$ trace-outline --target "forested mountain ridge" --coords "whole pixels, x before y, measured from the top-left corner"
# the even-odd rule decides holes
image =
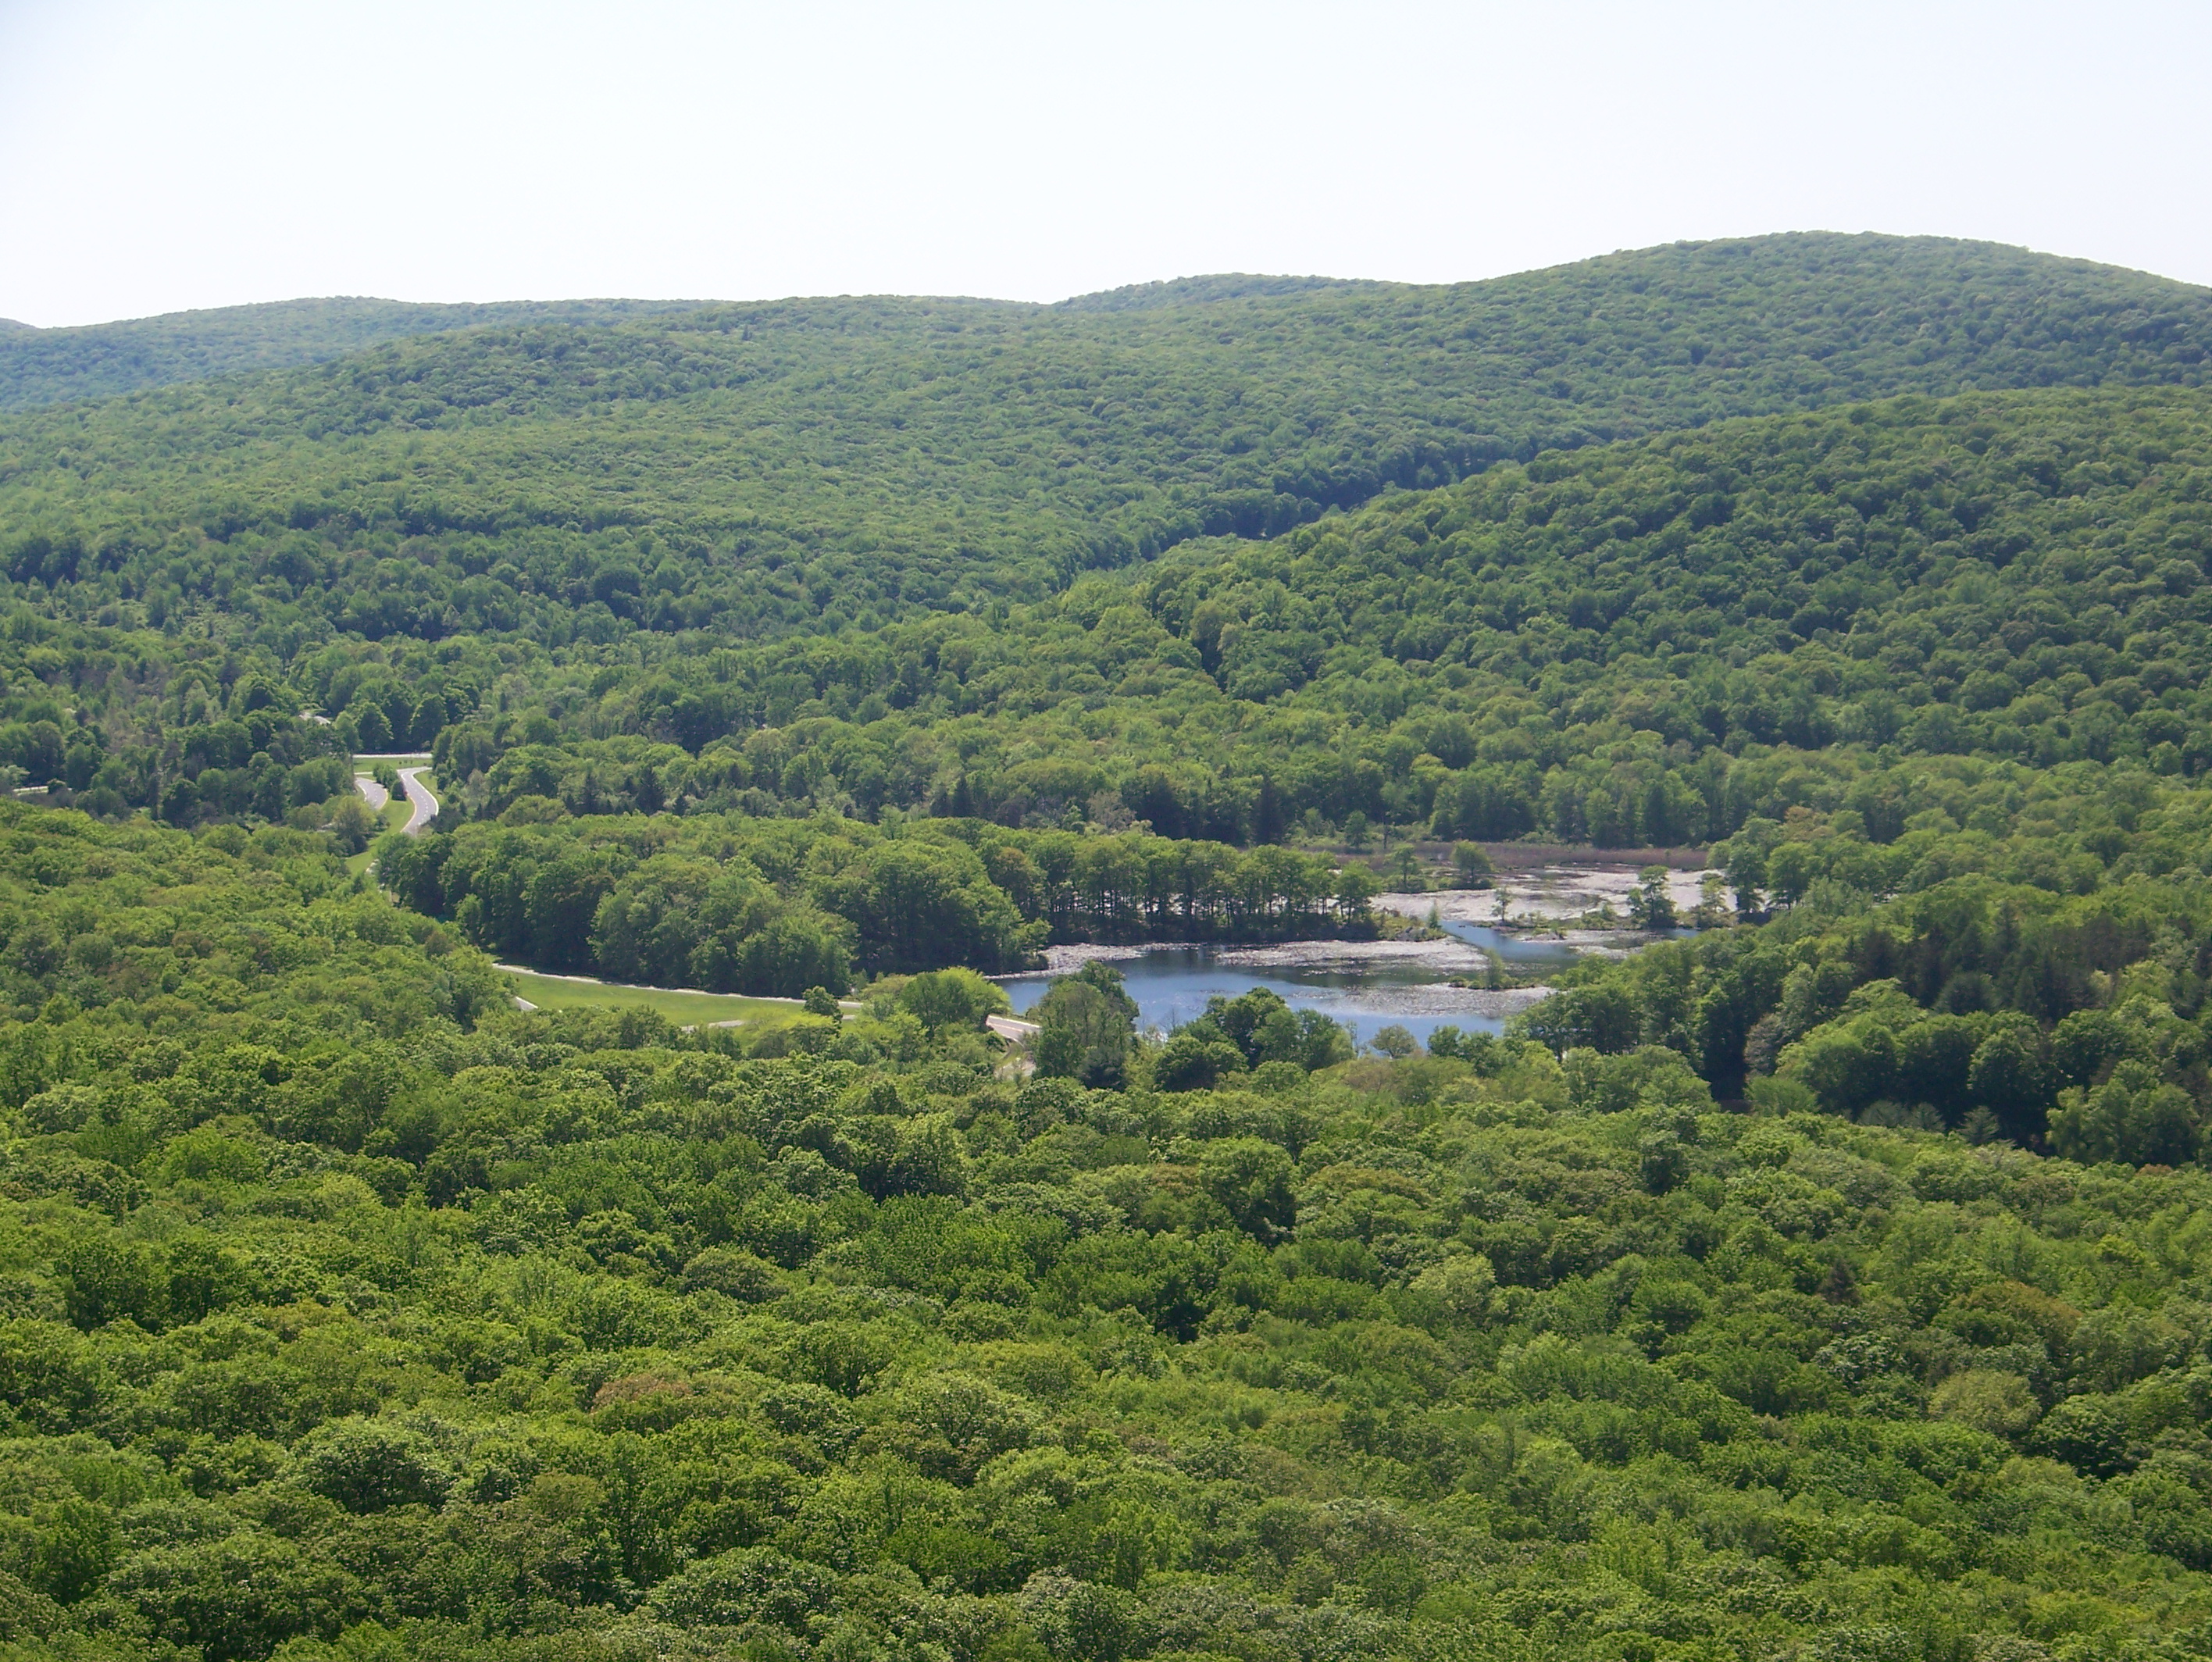
[[[720,308],[602,326],[495,325],[0,420],[0,786],[60,782],[39,807],[0,797],[0,1662],[2204,1662],[2212,1629],[2212,415],[2202,290],[1973,244],[1784,237],[1665,249],[1453,290],[1230,276],[1146,286],[1054,308],[860,299]],[[1503,1034],[1350,1034],[1258,989],[1154,1037],[1107,963],[1053,982],[1024,1074],[986,1024],[1040,943],[1372,933],[1374,822],[1413,882],[1439,840],[1708,843],[1721,873],[1688,937],[1572,967]],[[678,1031],[649,1010],[520,1010],[491,960],[793,1000],[731,1028]],[[434,750],[439,822],[374,846],[349,752]],[[1655,878],[1635,902],[1654,931],[1674,915]]]
[[[1972,755],[2042,767],[2076,760],[2193,778],[2212,762],[2212,713],[2204,709],[2206,394],[2179,391],[2002,393],[1753,420],[1499,467],[1458,487],[1397,495],[1266,543],[1207,542],[995,616],[948,616],[736,646],[640,625],[675,601],[649,574],[596,602],[581,579],[518,596],[487,577],[441,589],[431,567],[393,564],[440,617],[487,595],[573,636],[556,649],[487,631],[428,643],[316,640],[315,604],[336,586],[295,543],[262,570],[272,589],[295,558],[301,599],[264,612],[255,650],[173,628],[132,632],[17,616],[0,657],[11,665],[2,760],[130,807],[215,767],[222,781],[163,809],[188,823],[229,802],[307,799],[276,776],[313,758],[305,727],[270,728],[270,714],[317,705],[359,749],[435,743],[457,785],[450,811],[496,816],[523,795],[598,814],[644,809],[962,812],[1022,827],[1096,815],[1102,798],[1169,836],[1239,842],[1351,815],[1462,837],[1543,836],[1620,845],[1710,840],[1914,756]]]
[[[1248,839],[1267,779],[1279,828],[1304,818],[1426,824],[1441,836],[1552,838],[1621,845],[1709,841],[1790,804],[1776,790],[1823,791],[1889,756],[1973,755],[2031,764],[2129,761],[2186,778],[2212,764],[2212,713],[2203,707],[2207,473],[2212,446],[2203,393],[2005,393],[1756,420],[1507,465],[1447,490],[1402,494],[1266,543],[1206,542],[1132,572],[1099,576],[1001,620],[943,619],[701,653],[638,654],[622,672],[578,669],[544,707],[565,713],[538,731],[600,740],[564,761],[495,765],[530,730],[520,713],[455,724],[445,754],[487,778],[495,814],[521,788],[574,800],[589,775],[602,802],[842,801],[863,811],[947,806],[1020,825],[1111,793],[1165,835]],[[331,708],[386,681],[333,653],[311,684]],[[412,720],[410,693],[393,688],[365,719],[379,731]]]
[[[1937,240],[1790,237],[1667,248],[1455,288],[1350,284],[1092,313],[971,301],[825,300],[725,307],[605,328],[482,329],[399,343],[321,367],[15,416],[0,426],[0,547],[16,580],[95,584],[118,601],[181,607],[234,639],[308,595],[307,628],[375,636],[547,629],[527,597],[550,591],[586,630],[699,628],[738,639],[1042,596],[1086,567],[1117,566],[1205,533],[1272,534],[1390,488],[1439,485],[1504,459],[1765,410],[1988,385],[2186,384],[2201,377],[2212,316],[2202,291],[2103,268]],[[326,580],[365,555],[361,582]]]
[[[624,300],[427,304],[337,296],[209,309],[88,325],[44,329],[0,319],[0,410],[98,398],[142,389],[328,360],[391,338],[500,323],[600,323],[689,306],[696,303]]]

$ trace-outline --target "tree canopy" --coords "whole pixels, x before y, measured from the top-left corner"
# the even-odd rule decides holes
[[[79,814],[3,805],[0,1228],[9,1245],[0,1324],[0,1601],[15,1656],[612,1659],[657,1654],[1610,1659],[1680,1647],[1853,1656],[2189,1656],[2212,1598],[2202,1220],[2212,1198],[2158,1070],[2202,1045],[2189,967],[2136,958],[2106,1031],[2065,1019],[2044,1063],[2033,1027],[1976,1027],[1966,1090],[1992,1089],[1989,1046],[2012,1033],[2014,1065],[2094,1077],[2100,1045],[2124,1053],[2049,1157],[1911,1123],[1856,1123],[1829,1097],[1820,1025],[1784,1045],[1764,1112],[1723,1113],[1680,1051],[1474,1036],[1397,1059],[1360,1059],[1263,995],[1223,1002],[1166,1046],[1115,1036],[1109,974],[1062,981],[1047,1025],[1077,1040],[1051,1077],[999,1078],[967,971],[883,980],[858,1009],[757,1030],[679,1032],[641,1012],[515,1013],[473,949],[348,876],[320,833],[101,825]],[[1868,925],[1800,912],[1784,1007],[1818,1011]],[[1910,1048],[1929,1023],[1896,976],[1844,994],[1841,1021]]]
[[[1449,288],[1212,276],[1040,306],[884,299],[453,312],[330,301],[1,338],[0,716],[0,1638],[9,1662],[597,1662],[738,1655],[763,1662],[1304,1662],[1321,1657],[1592,1662],[2169,1662],[2212,1653],[2212,719],[2206,293],[2135,274],[1937,239],[1797,236],[1680,246]],[[1052,944],[1375,935],[1381,882],[1472,883],[1571,849],[1640,849],[1632,921],[1696,932],[1567,967],[1505,1031],[1348,1032],[1256,990],[1156,1034],[1105,962],[1054,978],[1023,1027],[994,980]],[[355,766],[427,752],[441,810],[428,835],[370,837]],[[499,963],[633,982],[621,1008],[524,1009]],[[658,987],[752,997],[736,1026],[673,1027]],[[1713,866],[1694,910],[1645,862],[1688,846]]]

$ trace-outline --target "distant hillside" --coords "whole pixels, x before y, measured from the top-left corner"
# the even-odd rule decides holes
[[[1391,287],[1382,283],[1345,282],[1321,276],[1286,276],[1231,273],[1144,283],[1075,296],[1057,303],[1055,310],[1092,312],[1145,310],[1180,304],[1309,293],[1322,289],[1374,291]]]
[[[44,330],[0,318],[0,409],[87,399],[246,371],[280,368],[325,361],[395,338],[489,324],[556,323],[601,324],[690,307],[696,302],[601,300],[438,305],[340,296],[195,311],[81,327]]]
[[[806,634],[712,652],[657,650],[659,664],[622,677],[573,657],[576,739],[618,732],[670,739],[696,754],[742,742],[756,788],[795,799],[826,793],[910,810],[958,791],[964,811],[1012,825],[1108,794],[1164,835],[1241,841],[1304,817],[1426,824],[1438,839],[1545,839],[1616,846],[1705,845],[1816,788],[1838,797],[1875,753],[2005,759],[2044,767],[2125,760],[2166,775],[2212,771],[2212,591],[2203,576],[2212,549],[2212,390],[2050,390],[1885,401],[1822,413],[1761,417],[1510,464],[1437,492],[1405,492],[1268,541],[1206,540],[1000,616],[926,619],[829,639]],[[1929,801],[1881,805],[1877,790],[1854,806],[1894,829]],[[477,687],[501,672],[483,653]]]
[[[1391,488],[1441,486],[1505,460],[1743,416],[1918,393],[2067,385],[2197,384],[2212,346],[2212,294],[2148,276],[1981,244],[1931,239],[1795,235],[1653,249],[1487,282],[1439,287],[1352,283],[1206,299],[1248,278],[1170,285],[1195,297],[1102,312],[974,300],[857,297],[722,306],[590,328],[544,320],[387,342],[336,362],[0,421],[0,556],[15,578],[119,584],[124,597],[251,632],[279,614],[372,639],[518,629],[544,640],[681,627],[753,638],[1042,595],[1082,569],[1120,566],[1200,535],[1270,536]]]

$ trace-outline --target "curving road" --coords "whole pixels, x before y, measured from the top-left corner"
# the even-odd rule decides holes
[[[419,835],[427,829],[440,810],[439,802],[424,784],[422,776],[428,770],[421,766],[398,769],[411,807],[410,817],[401,828],[408,835]]]
[[[407,835],[420,835],[437,816],[441,804],[422,780],[428,768],[420,766],[397,769],[411,810],[409,819],[400,828]],[[389,793],[374,779],[366,775],[356,775],[356,786],[373,812],[380,815],[390,801]]]

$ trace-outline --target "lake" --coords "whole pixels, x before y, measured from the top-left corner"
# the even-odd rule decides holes
[[[1466,951],[1348,957],[1364,943],[1307,941],[1266,949],[1179,944],[1111,953],[1082,949],[1054,949],[1051,973],[1001,980],[1016,1013],[1026,1015],[1057,974],[1073,974],[1086,957],[1103,957],[1124,979],[1124,986],[1139,1007],[1139,1027],[1166,1031],[1201,1016],[1210,998],[1236,997],[1257,986],[1274,992],[1295,1010],[1316,1010],[1344,1025],[1363,1045],[1384,1026],[1401,1025],[1423,1042],[1437,1026],[1452,1025],[1464,1031],[1501,1032],[1507,1016],[1541,995],[1528,991],[1502,993],[1449,986],[1449,974],[1480,975],[1484,966]]]
[[[1295,1009],[1318,1010],[1345,1026],[1363,1046],[1386,1025],[1401,1025],[1424,1043],[1438,1026],[1499,1033],[1508,1018],[1545,996],[1540,987],[1496,992],[1449,985],[1454,977],[1481,981],[1493,955],[1521,974],[1539,974],[1591,952],[1621,955],[1657,937],[1619,929],[1563,931],[1561,925],[1609,907],[1618,917],[1637,878],[1633,869],[1563,863],[1499,877],[1508,914],[1517,926],[1498,927],[1497,889],[1377,895],[1377,907],[1434,921],[1449,939],[1422,943],[1304,941],[1261,948],[1189,944],[1133,948],[1060,947],[1049,949],[1048,972],[1002,980],[1015,1012],[1026,1015],[1056,975],[1072,974],[1088,959],[1103,959],[1120,973],[1139,1011],[1139,1027],[1165,1032],[1202,1016],[1207,1001],[1266,986]],[[1699,871],[1670,872],[1668,888],[1684,913],[1697,903]]]

